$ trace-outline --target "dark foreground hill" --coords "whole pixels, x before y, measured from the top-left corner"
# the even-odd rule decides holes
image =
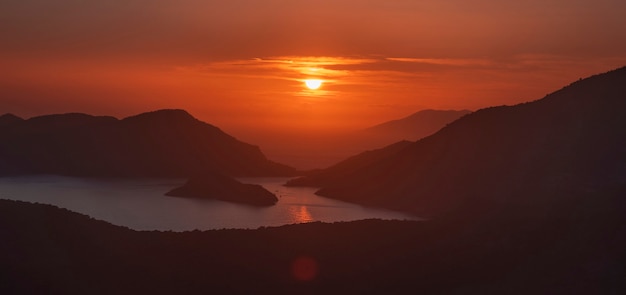
[[[166,232],[138,232],[118,227],[52,206],[0,200],[0,294],[625,294],[626,258],[623,251],[626,247],[625,187],[576,196],[573,202],[563,202],[544,215],[511,214],[502,212],[420,222],[371,220],[330,224],[314,223],[253,230],[228,230],[178,233]]]
[[[567,199],[571,195],[583,192],[595,191],[607,186],[623,184],[626,180],[626,91],[626,67],[579,81],[536,101],[514,106],[505,106],[483,109],[467,115],[447,126],[435,134],[416,142],[393,155],[337,178],[317,192],[324,196],[374,206],[380,206],[412,212],[424,216],[436,216],[465,209],[476,204],[480,207],[496,209],[505,206],[522,207],[537,211],[560,198]]]
[[[77,114],[46,115],[25,120],[9,114],[0,117],[0,175],[35,174],[56,174],[76,176],[188,177],[203,171],[216,171],[233,176],[248,176],[293,175],[295,169],[267,160],[258,147],[239,141],[218,128],[198,120],[183,110],[159,110],[130,117],[120,120],[112,117]]]

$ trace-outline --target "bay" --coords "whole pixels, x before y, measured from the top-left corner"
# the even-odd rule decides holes
[[[364,219],[385,219],[416,220],[416,217],[398,212],[364,207],[315,195],[316,188],[290,187],[281,186],[290,178],[238,178],[245,183],[260,184],[279,197],[279,201],[275,206],[261,208],[219,201],[170,197],[163,195],[173,188],[183,184],[186,180],[180,179],[111,179],[83,178],[43,175],[40,176],[6,177],[0,178],[0,198],[47,204],[53,205],[90,216],[96,219],[137,230],[181,231],[218,229],[229,228],[252,229],[264,226],[276,226],[317,221],[327,222],[350,221]]]

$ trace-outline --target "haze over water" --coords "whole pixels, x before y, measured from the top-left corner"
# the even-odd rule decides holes
[[[279,201],[275,206],[260,208],[218,201],[180,198],[163,196],[166,192],[183,183],[182,179],[151,179],[129,180],[93,179],[56,176],[0,177],[0,198],[50,204],[88,215],[96,219],[137,230],[157,230],[170,231],[204,230],[228,228],[242,228],[253,229],[263,226],[279,226],[287,224],[321,221],[328,222],[347,221],[372,218],[387,219],[416,219],[415,217],[392,211],[367,208],[352,204],[321,197],[314,194],[316,188],[288,187],[282,186],[289,178],[245,178],[240,180],[246,183],[260,184],[279,197]]]

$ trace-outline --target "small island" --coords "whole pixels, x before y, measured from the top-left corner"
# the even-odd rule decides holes
[[[231,177],[216,173],[206,173],[191,178],[182,186],[174,189],[164,194],[168,196],[194,198],[213,199],[230,202],[239,203],[255,206],[270,206],[275,205],[278,199],[274,194],[270,192],[260,185],[252,184],[244,184]]]

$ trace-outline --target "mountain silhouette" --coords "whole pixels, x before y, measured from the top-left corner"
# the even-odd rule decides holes
[[[623,294],[626,289],[626,260],[623,252],[626,246],[626,157],[625,148],[626,67],[574,83],[540,100],[516,106],[487,108],[465,116],[433,135],[414,143],[403,143],[370,153],[372,161],[332,181],[320,192],[363,204],[389,207],[434,217],[423,221],[401,221],[367,220],[329,224],[317,222],[251,230],[226,230],[181,232],[134,231],[49,205],[0,200],[0,293],[5,294],[208,294],[608,294]],[[111,118],[104,117],[93,125],[108,125]]]
[[[366,129],[362,129],[338,131],[327,130],[326,132],[288,132],[282,133],[278,132],[270,134],[258,133],[247,136],[249,142],[262,143],[265,153],[273,158],[295,166],[302,170],[306,170],[326,168],[363,151],[379,149],[397,142],[406,140],[415,141],[433,133],[470,111],[434,110],[423,110],[405,118],[382,123]]]
[[[386,138],[394,142],[402,140],[415,141],[430,135],[436,132],[446,125],[471,112],[468,110],[438,110],[429,109],[422,110],[401,119],[389,121],[367,128],[364,131],[372,136],[378,136]]]
[[[539,100],[514,106],[502,106],[483,109],[467,115],[447,126],[435,134],[416,142],[394,154],[326,184],[318,193],[323,196],[373,206],[379,206],[417,213],[423,216],[435,216],[472,207],[497,208],[501,206],[526,207],[540,207],[546,203],[567,200],[568,196],[626,182],[626,105],[626,67],[612,71],[576,82]]]
[[[73,176],[150,177],[186,177],[206,171],[216,171],[230,176],[281,175],[293,175],[295,169],[267,160],[258,147],[240,141],[211,125],[198,120],[184,110],[160,110],[129,117],[121,120],[106,116],[96,116],[74,113],[41,116],[23,120],[11,115],[1,116],[0,124],[0,175],[39,174],[56,174]]]
[[[340,162],[325,169],[316,170],[308,172],[308,175],[289,180],[285,185],[288,186],[298,186],[321,187],[333,183],[336,179],[341,179],[349,174],[364,168],[371,164],[382,160],[397,153],[413,143],[409,141],[401,141],[382,148],[363,152]]]
[[[7,126],[11,126],[11,125],[20,123],[24,120],[23,119],[19,117],[9,113],[0,116],[0,128]]]

